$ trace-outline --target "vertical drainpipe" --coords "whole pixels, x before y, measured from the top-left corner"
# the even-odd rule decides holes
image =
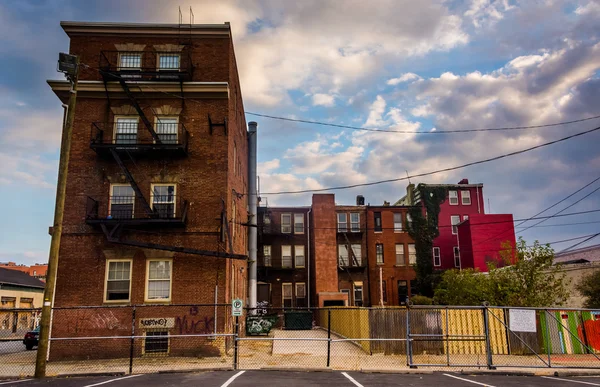
[[[311,268],[310,264],[311,260],[310,247],[310,216],[312,209],[312,207],[308,210],[307,215],[307,291],[307,307],[310,308],[311,306],[311,298],[310,283],[311,273],[310,268]]]
[[[478,209],[478,214],[480,214],[481,213],[480,204],[479,187],[480,186],[476,186],[477,199]]]
[[[253,121],[248,123],[248,179],[249,217],[248,238],[249,257],[248,266],[248,287],[249,303],[248,307],[251,308],[251,313],[253,314],[257,305],[257,193],[257,123]]]

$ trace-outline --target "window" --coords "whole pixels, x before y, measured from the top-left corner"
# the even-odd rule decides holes
[[[305,283],[296,283],[295,285],[296,297],[296,307],[306,307],[307,303],[306,302],[306,287]]]
[[[159,53],[158,56],[158,61],[159,63],[158,70],[179,70],[180,66],[180,55],[175,53]]]
[[[304,246],[302,245],[296,245],[295,248],[295,267],[300,268],[306,267],[305,266],[305,253]]]
[[[263,232],[266,233],[270,233],[271,231],[271,218],[269,213],[265,212],[263,216]]]
[[[131,272],[132,260],[108,260],[106,268],[106,279],[105,298],[105,302],[111,302],[118,301],[125,302],[130,300],[131,276]]]
[[[264,266],[270,267],[271,265],[271,246],[269,245],[264,245],[263,248],[263,262]]]
[[[462,205],[470,205],[471,203],[470,191],[468,190],[463,190],[462,189],[461,194]]]
[[[394,232],[402,232],[403,228],[402,223],[402,214],[400,213],[395,213],[393,214],[394,222]]]
[[[0,300],[2,306],[4,306],[10,308],[15,308],[16,306],[16,297],[6,297],[2,296]]]
[[[294,305],[292,305],[293,293],[292,283],[282,283],[282,299],[283,307],[286,308],[290,308]]]
[[[116,144],[136,144],[137,142],[138,121],[138,117],[115,117],[114,135],[113,142]]]
[[[405,261],[404,244],[396,244],[396,265],[399,266],[403,266],[407,263]]]
[[[347,232],[347,214],[345,213],[338,213],[337,216],[338,228],[338,232]]]
[[[286,268],[291,268],[292,266],[292,259],[291,246],[289,245],[282,245],[281,248],[282,263],[281,267]]]
[[[146,296],[146,301],[169,301],[171,298],[171,274],[172,260],[147,260],[147,273]]]
[[[450,191],[449,192],[449,204],[452,205],[458,205],[458,191],[454,191],[452,190]]]
[[[358,306],[359,307],[363,306],[363,287],[362,282],[356,282],[354,285],[354,306]]]
[[[460,256],[459,247],[455,246],[453,249],[454,253],[454,257],[455,267],[459,267],[459,269],[461,265],[460,260]]]
[[[130,52],[124,52],[119,54],[119,71],[137,71],[141,70],[142,53]]]
[[[376,244],[376,262],[379,266],[380,265],[384,264],[384,255],[383,244]]]
[[[399,305],[405,305],[408,297],[408,282],[405,280],[398,280],[397,283],[398,295],[398,299]]]
[[[304,214],[294,214],[294,233],[299,234],[303,234],[304,232]]]
[[[360,213],[352,213],[350,214],[351,228],[351,232],[359,232],[360,230]]]
[[[455,235],[458,233],[458,229],[457,226],[460,222],[460,216],[458,215],[453,215],[451,216],[452,234]]]
[[[387,283],[384,279],[381,284],[382,286],[382,298],[383,302],[387,302]]]
[[[168,353],[169,345],[168,331],[163,330],[159,331],[145,331],[144,352],[145,354],[164,353]]]
[[[412,216],[408,213],[406,213],[406,220],[407,226],[409,229],[412,228]],[[427,214],[425,214],[425,217],[427,217]]]
[[[281,214],[281,232],[284,233],[290,233],[292,232],[291,221],[291,214]]]
[[[234,239],[235,237],[235,232],[237,228],[237,220],[236,222],[237,215],[236,202],[235,198],[233,199],[232,200],[232,225],[231,238]]]
[[[134,210],[135,194],[132,187],[129,185],[118,185],[116,184],[111,186],[110,206],[109,213],[109,218],[119,219],[134,218]]]
[[[377,232],[382,232],[382,231],[381,212],[374,212],[374,231]]]
[[[469,219],[469,216],[467,215],[463,215],[463,221],[465,221]]]
[[[433,247],[433,262],[434,266],[441,266],[441,262],[440,247]]]
[[[416,265],[417,261],[417,256],[416,251],[415,244],[408,244],[409,261],[409,265]]]
[[[178,144],[178,117],[156,117],[155,121],[156,133],[163,144]]]
[[[176,214],[175,197],[175,185],[163,184],[152,184],[152,209],[158,214],[159,218],[174,218]]]
[[[338,264],[339,266],[344,267],[349,266],[348,263],[349,263],[348,258],[348,253],[347,246],[341,244],[337,246],[339,251],[338,258],[339,256]]]
[[[362,258],[361,245],[359,244],[352,244],[351,247],[353,255],[353,257],[351,257],[351,265],[349,266],[358,266],[358,267],[362,266]]]

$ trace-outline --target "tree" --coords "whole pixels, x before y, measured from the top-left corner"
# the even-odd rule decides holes
[[[600,308],[600,269],[585,276],[577,283],[576,288],[585,299],[584,306],[587,308],[592,308],[596,309]]]
[[[504,306],[539,307],[560,306],[565,303],[569,295],[568,287],[569,283],[560,265],[553,265],[554,257],[554,250],[548,245],[542,245],[536,240],[532,246],[527,246],[524,240],[520,238],[516,246],[516,260],[515,265],[497,268],[490,264],[488,274],[481,273],[472,270],[452,271],[444,273],[440,285],[436,288],[435,297],[438,303],[458,305],[480,305],[484,301],[488,301],[491,305]],[[510,262],[514,255],[515,249],[505,249],[500,253],[505,262]]]

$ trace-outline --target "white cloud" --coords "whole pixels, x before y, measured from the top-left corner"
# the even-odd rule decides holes
[[[406,82],[413,81],[421,78],[420,76],[414,73],[409,72],[404,74],[397,78],[392,78],[387,81],[387,85],[397,85],[401,83]]]
[[[595,13],[600,13],[600,4],[596,1],[590,1],[585,5],[580,5],[577,9],[576,7],[575,13],[578,15],[585,15]]]
[[[486,26],[487,27],[492,26],[500,20],[504,19],[504,14],[509,11],[517,7],[510,5],[509,0],[472,0],[470,8],[464,13],[464,16],[470,18],[474,26],[478,28]]]
[[[274,159],[269,161],[258,163],[257,170],[259,175],[263,174],[267,174],[279,168],[280,166],[280,160],[278,159]]]
[[[314,107],[315,106],[323,106],[330,107],[335,105],[335,98],[333,95],[317,93],[318,94],[314,94],[312,98]]]

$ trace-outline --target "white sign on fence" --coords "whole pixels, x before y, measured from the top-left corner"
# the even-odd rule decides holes
[[[516,332],[536,332],[536,319],[535,310],[517,309],[509,309],[509,326],[511,331]]]
[[[243,304],[242,300],[238,299],[234,299],[233,301],[232,299],[232,316],[242,316],[243,310]]]
[[[143,318],[139,320],[140,324],[140,328],[173,328],[175,324],[174,318]]]

